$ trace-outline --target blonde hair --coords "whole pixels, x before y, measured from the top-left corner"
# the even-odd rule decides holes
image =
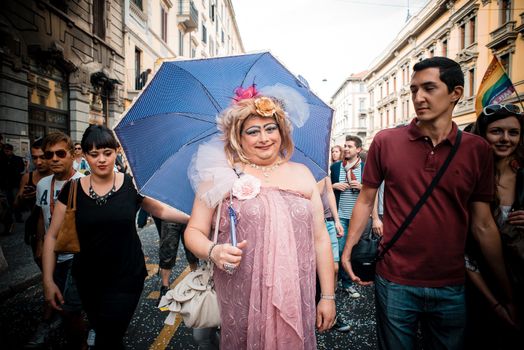
[[[245,121],[251,117],[271,118],[274,119],[279,128],[279,132],[282,140],[279,153],[285,162],[290,159],[294,149],[294,145],[291,136],[292,127],[279,101],[272,99],[275,104],[275,112],[270,116],[264,116],[258,113],[255,102],[259,97],[254,98],[242,99],[223,111],[218,118],[218,129],[223,133],[224,149],[227,158],[231,165],[233,165],[238,162],[248,163],[250,162],[243,150],[240,142],[243,125]]]

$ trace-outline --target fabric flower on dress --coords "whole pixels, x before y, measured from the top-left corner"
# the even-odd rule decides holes
[[[238,178],[233,184],[232,191],[233,196],[240,200],[246,200],[255,198],[260,192],[261,183],[259,179],[251,175],[247,174],[244,174]]]
[[[255,102],[256,112],[260,115],[265,117],[269,117],[273,116],[276,110],[276,105],[274,101],[270,98],[268,97],[260,97],[256,99],[255,98],[254,104]]]

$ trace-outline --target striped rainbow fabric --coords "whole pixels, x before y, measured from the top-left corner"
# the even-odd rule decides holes
[[[488,105],[500,103],[514,92],[516,91],[509,77],[506,73],[503,67],[495,55],[494,56],[485,73],[478,90],[477,94],[475,107],[477,116],[481,113],[483,108]]]

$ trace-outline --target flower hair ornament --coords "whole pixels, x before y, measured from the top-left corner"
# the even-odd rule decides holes
[[[255,102],[257,114],[266,117],[272,116],[276,109],[275,100],[281,105],[287,117],[295,127],[301,128],[306,123],[309,118],[310,114],[309,106],[305,98],[298,92],[294,89],[278,82],[277,84],[263,87],[259,91],[254,84],[245,89],[241,87],[235,88],[235,97],[233,97],[233,104],[245,99],[252,98],[256,98]]]

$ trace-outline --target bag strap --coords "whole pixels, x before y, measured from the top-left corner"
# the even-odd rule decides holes
[[[385,245],[383,250],[378,254],[377,259],[382,259],[387,252],[394,244],[398,240],[402,234],[412,221],[423,205],[427,200],[436,186],[447,169],[451,161],[455,155],[461,142],[462,132],[460,129],[458,129],[454,145],[453,146],[445,161],[439,170],[426,190],[417,203],[398,230],[391,240]]]
[[[73,179],[72,181],[71,188],[72,186],[72,191],[70,191],[70,193],[72,192],[73,199],[72,200],[71,206],[71,210],[75,211],[76,209],[77,191],[79,180],[80,179]]]
[[[217,243],[219,226],[220,218],[221,214],[222,200],[221,200],[218,205],[215,222],[215,226],[213,239],[213,243]]]

